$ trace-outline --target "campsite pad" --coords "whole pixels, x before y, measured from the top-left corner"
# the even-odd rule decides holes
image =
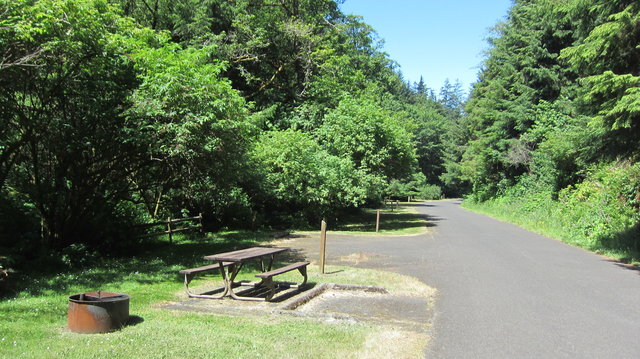
[[[337,321],[360,322],[383,324],[410,330],[419,330],[429,324],[431,314],[428,298],[416,296],[404,296],[391,294],[382,288],[376,287],[355,286],[335,284],[322,284],[300,293],[282,293],[278,294],[285,300],[273,302],[251,302],[234,300],[227,298],[221,300],[209,299],[187,298],[179,302],[164,303],[161,307],[165,309],[237,316],[252,315],[262,316],[266,314],[281,315],[288,315],[313,318],[326,321]]]
[[[358,321],[378,323],[417,329],[427,324],[430,319],[428,308],[429,303],[425,298],[393,295],[388,293],[366,292],[356,290],[334,289],[328,289],[311,300],[295,309],[300,313],[307,313],[311,315],[335,317],[346,317]]]

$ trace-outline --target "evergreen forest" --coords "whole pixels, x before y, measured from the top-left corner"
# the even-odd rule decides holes
[[[161,219],[193,216],[203,212],[207,230],[301,227],[381,204],[387,197],[432,199],[462,197],[473,206],[503,207],[539,222],[553,222],[589,248],[618,251],[631,260],[639,260],[640,231],[640,3],[632,0],[516,0],[506,18],[493,28],[484,62],[468,95],[459,82],[448,82],[440,89],[432,89],[424,79],[414,84],[404,79],[398,65],[383,50],[380,35],[360,17],[341,13],[339,0],[0,0],[0,257],[10,265],[55,253],[83,253],[89,251],[122,255],[138,244],[137,225]]]

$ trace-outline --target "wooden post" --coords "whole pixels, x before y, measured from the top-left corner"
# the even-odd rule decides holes
[[[380,209],[377,210],[376,223],[376,233],[380,232],[379,231],[380,217]]]
[[[170,243],[172,243],[172,232],[171,223],[171,219],[172,218],[168,217],[167,222],[168,235]]]
[[[323,275],[325,273],[324,269],[325,265],[326,243],[326,228],[327,226],[325,221],[323,220],[321,223],[321,233],[320,254],[320,262],[319,260],[320,271]]]

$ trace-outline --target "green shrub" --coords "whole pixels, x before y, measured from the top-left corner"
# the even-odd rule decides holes
[[[428,184],[420,187],[418,197],[422,199],[428,200],[432,200],[439,199],[442,197],[442,190],[440,186],[436,185],[428,185]]]
[[[640,212],[638,206],[640,199],[640,163],[633,164],[625,163],[613,163],[613,164],[601,166],[591,172],[585,181],[575,186],[569,186],[560,192],[561,215],[569,220],[568,226],[578,235],[585,238],[592,246],[620,250],[639,250],[640,233],[632,231],[640,224]]]

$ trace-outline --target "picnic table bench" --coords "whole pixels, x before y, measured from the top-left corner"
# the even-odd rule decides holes
[[[262,278],[262,284],[268,288],[270,288],[266,298],[267,301],[271,300],[278,286],[273,282],[272,278],[277,275],[285,273],[293,270],[298,269],[300,273],[304,278],[302,283],[298,284],[290,284],[287,286],[294,288],[300,288],[306,284],[307,280],[307,274],[306,269],[310,262],[297,262],[283,267],[266,272],[256,274],[256,277]]]

